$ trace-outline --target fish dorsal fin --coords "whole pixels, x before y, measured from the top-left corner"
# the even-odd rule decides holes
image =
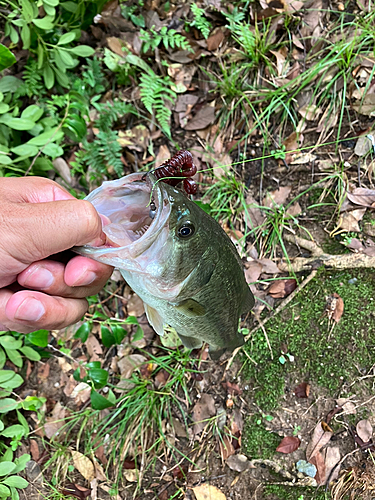
[[[194,317],[203,316],[206,314],[206,310],[203,306],[193,299],[190,298],[183,301],[174,306],[177,311],[185,316],[189,317],[194,318]]]
[[[164,325],[165,323],[163,319],[157,311],[152,307],[145,303],[144,302],[145,311],[149,322],[158,335],[163,336],[164,334]]]

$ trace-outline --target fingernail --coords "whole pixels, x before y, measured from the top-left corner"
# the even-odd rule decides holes
[[[89,271],[84,273],[71,285],[74,286],[85,286],[89,285],[94,282],[97,278],[97,277],[96,273],[92,271]]]
[[[22,302],[17,309],[14,317],[18,320],[29,321],[38,321],[45,313],[45,309],[42,303],[35,298],[29,297]]]
[[[48,270],[42,267],[38,267],[27,275],[26,279],[23,286],[30,286],[43,289],[43,288],[47,288],[51,286],[54,281],[54,277],[52,273]]]

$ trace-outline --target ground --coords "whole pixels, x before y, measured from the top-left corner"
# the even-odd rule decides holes
[[[30,482],[28,488],[17,485],[20,498],[187,500],[321,500],[370,499],[375,477],[373,462],[375,318],[374,249],[374,139],[372,133],[374,114],[374,11],[366,0],[326,3],[321,0],[268,2],[227,2],[99,1],[17,0],[11,5],[1,0],[0,81],[0,176],[47,175],[81,199],[104,181],[157,167],[182,148],[191,152],[198,171],[194,178],[199,191],[191,198],[220,223],[239,251],[247,280],[257,300],[252,312],[242,318],[239,327],[248,342],[237,352],[211,361],[207,347],[189,352],[171,334],[161,340],[148,324],[142,303],[116,271],[103,291],[89,300],[89,311],[79,324],[60,331],[38,332],[25,338],[16,332],[0,338],[7,355],[3,378],[13,371],[23,378],[9,388],[0,381],[1,422],[15,434],[2,435],[1,463],[29,453],[32,458],[20,474]]]

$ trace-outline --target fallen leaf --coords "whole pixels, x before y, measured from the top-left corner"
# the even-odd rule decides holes
[[[362,99],[358,100],[357,102],[352,104],[353,109],[359,113],[363,115],[370,116],[375,116],[375,93],[370,93],[372,94],[366,94],[366,96]]]
[[[372,148],[372,141],[365,135],[363,135],[358,138],[354,151],[354,152],[357,156],[361,157],[368,153]]]
[[[184,65],[177,63],[168,65],[168,71],[169,77],[170,75],[174,82],[172,85],[172,89],[177,93],[183,93],[187,91],[191,84],[193,76],[196,71],[196,66],[192,65]]]
[[[95,454],[95,456],[103,465],[107,465],[108,461],[107,456],[106,458],[104,447],[103,445],[97,446],[98,442],[95,446],[94,444]]]
[[[268,274],[277,274],[281,272],[276,264],[276,263],[269,259],[263,258],[265,259],[258,259],[257,262],[262,265],[262,272]]]
[[[244,213],[244,217],[246,225],[252,229],[262,226],[264,223],[266,218],[261,210],[261,208],[254,198],[249,194],[246,197],[246,209]]]
[[[356,431],[358,435],[362,440],[365,443],[369,442],[372,437],[373,431],[373,429],[371,423],[366,419],[359,421],[356,426]]]
[[[329,442],[333,434],[332,432],[325,432],[322,426],[322,422],[319,422],[316,426],[314,430],[312,438],[307,447],[306,452],[306,456],[309,463],[313,457]]]
[[[321,113],[322,112],[321,108],[320,108],[313,104],[309,104],[309,105],[302,106],[302,107],[298,109],[298,111],[302,117],[306,119],[308,121],[312,121],[316,120]]]
[[[310,386],[308,383],[304,382],[302,382],[294,389],[294,393],[297,398],[308,398],[310,391]]]
[[[77,451],[72,450],[71,452],[75,468],[79,471],[84,478],[89,482],[94,479],[95,473],[94,466],[90,459],[81,453]]]
[[[192,488],[193,491],[197,500],[227,500],[226,496],[216,487],[207,483],[204,483],[200,485]]]
[[[360,188],[356,188],[351,192],[347,192],[347,198],[354,204],[363,206],[373,208],[375,203],[375,189]]]
[[[273,297],[274,298],[283,298],[287,296],[294,291],[297,285],[297,283],[295,279],[286,279],[284,280],[277,280],[273,282],[267,291],[267,293]]]
[[[324,456],[320,451],[317,451],[315,455],[314,456],[310,458],[309,462],[315,466],[317,471],[315,477],[314,477],[318,485],[322,485],[325,484],[326,476],[326,468]]]
[[[356,414],[356,407],[354,403],[346,398],[338,398],[337,401],[337,405],[342,408],[346,415],[347,414]]]
[[[133,372],[148,360],[145,356],[137,354],[130,354],[132,355],[125,356],[118,361],[118,367],[121,374],[121,378],[117,385],[117,390],[129,390],[134,387],[134,383],[129,380],[131,377]]]
[[[154,379],[155,386],[157,389],[165,386],[171,376],[166,370],[162,368],[162,369],[159,370]]]
[[[325,463],[326,473],[324,484],[328,483],[327,482],[330,478],[330,482],[335,481],[339,477],[340,466],[336,467],[332,475],[330,476],[332,470],[340,460],[340,450],[338,446],[331,446],[323,450],[323,454]]]
[[[84,500],[91,495],[91,490],[79,485],[77,485],[69,482],[64,484],[64,486],[62,490],[62,494],[68,496],[73,496],[79,499],[80,500]]]
[[[227,389],[228,394],[233,395],[238,395],[242,394],[242,391],[238,385],[239,384],[232,383],[228,381],[224,382],[222,382],[222,386]]]
[[[252,261],[247,264],[247,268],[245,270],[245,278],[247,283],[255,283],[258,279],[260,276],[262,272],[262,266],[259,262],[255,261]]]
[[[302,213],[302,209],[298,202],[296,202],[287,209],[286,213],[287,213],[292,216],[295,217],[301,214]]]
[[[316,161],[317,156],[312,154],[313,153],[296,153],[292,155],[292,159],[289,161],[290,165],[300,165],[312,163],[315,159]]]
[[[44,429],[46,436],[50,439],[55,436],[61,428],[65,423],[66,409],[58,402],[55,406],[52,412],[51,416],[46,418],[46,422],[44,425]]]
[[[303,50],[305,49],[304,45],[302,43],[297,37],[295,34],[292,34],[292,40],[295,46],[300,49]]]
[[[212,396],[208,394],[202,394],[200,399],[195,405],[193,409],[193,421],[195,422],[194,427],[194,434],[197,435],[205,428],[207,424],[207,420],[211,418],[216,415],[216,410],[214,400]]]
[[[180,113],[185,113],[188,107],[191,109],[198,101],[200,97],[190,94],[185,94],[183,95],[179,95],[177,99],[176,103],[173,109],[177,112]]]
[[[79,382],[73,390],[70,396],[73,400],[74,399],[76,404],[79,405],[87,402],[90,398],[91,390],[91,386],[84,382]]]
[[[195,115],[185,126],[185,130],[200,130],[205,128],[215,120],[215,108],[209,105],[206,105],[199,110]]]
[[[91,362],[94,361],[99,361],[101,360],[101,356],[103,352],[101,345],[96,337],[92,334],[90,334],[86,342],[85,343],[89,356]]]
[[[155,168],[157,168],[163,163],[171,158],[171,154],[168,148],[169,147],[165,145],[161,145],[159,149],[159,151],[155,159]]]
[[[145,311],[144,306],[144,304],[142,300],[137,294],[133,294],[130,298],[127,303],[127,307],[128,315],[131,316],[139,317],[143,315]]]
[[[238,455],[232,455],[227,459],[226,464],[230,469],[235,471],[238,472],[242,472],[248,468],[250,464],[249,460],[246,456],[241,454],[236,454]]]
[[[276,62],[277,72],[278,76],[282,76],[283,75],[287,72],[286,67],[287,69],[287,65],[286,62],[288,54],[288,50],[286,46],[282,46],[280,50],[276,51],[269,50],[276,58]]]
[[[138,125],[129,130],[119,130],[118,135],[118,141],[121,146],[129,148],[131,150],[142,152],[146,150],[150,139],[150,134],[149,130],[146,126],[142,125]]]
[[[217,438],[219,442],[220,454],[223,461],[225,461],[236,452],[232,444],[232,439],[228,435],[224,435],[221,439],[218,436]]]
[[[344,304],[343,299],[336,293],[334,293],[326,298],[326,306],[325,311],[327,315],[329,320],[334,320],[337,324],[341,318],[344,311]]]
[[[300,446],[301,442],[299,438],[294,436],[287,436],[282,439],[282,440],[276,449],[276,451],[281,453],[288,454],[293,452],[297,450]]]
[[[279,189],[272,192],[268,192],[266,196],[263,201],[263,205],[266,207],[272,208],[276,205],[277,206],[284,205],[292,189],[291,186],[286,186],[284,187],[280,187]]]
[[[123,49],[124,47],[123,41],[119,38],[113,37],[109,37],[106,39],[108,47],[111,51],[120,56],[124,57],[125,53]]]
[[[218,48],[225,38],[225,35],[222,29],[218,28],[208,37],[206,41],[207,43],[207,49],[210,51],[214,51]]]
[[[30,439],[30,452],[33,459],[36,463],[39,460],[40,454],[37,440],[35,439]]]
[[[363,208],[364,209],[359,209],[353,210],[349,212],[346,212],[340,216],[340,219],[337,228],[345,231],[352,232],[360,232],[360,229],[358,223],[363,217],[367,209]]]

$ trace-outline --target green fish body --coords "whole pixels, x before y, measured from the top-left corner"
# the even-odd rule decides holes
[[[178,189],[162,182],[157,182],[153,175],[132,174],[118,180],[106,182],[87,197],[99,213],[107,217],[108,223],[102,228],[107,236],[107,245],[97,248],[86,246],[75,249],[79,253],[118,268],[126,281],[143,301],[149,322],[159,335],[163,335],[165,326],[169,325],[175,329],[185,346],[189,348],[199,348],[204,340],[210,345],[210,354],[217,358],[225,349],[232,350],[243,344],[243,336],[238,331],[238,322],[240,315],[249,311],[254,306],[254,298],[245,280],[241,261],[235,247],[219,224]]]

